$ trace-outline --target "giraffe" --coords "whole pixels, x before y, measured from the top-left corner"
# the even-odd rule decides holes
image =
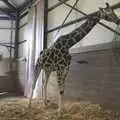
[[[36,65],[34,71],[34,76],[33,80],[32,91],[29,101],[28,107],[30,108],[33,94],[37,80],[38,77],[42,69],[43,69],[45,74],[44,87],[44,102],[46,106],[47,104],[47,86],[48,82],[51,72],[56,71],[57,75],[57,80],[59,92],[59,98],[58,111],[61,112],[62,112],[63,108],[63,100],[65,80],[68,74],[70,62],[71,62],[71,56],[69,52],[69,49],[74,45],[85,37],[91,30],[101,19],[118,24],[120,23],[120,20],[109,5],[110,4],[106,3],[107,7],[103,8],[102,8],[92,16],[88,17],[87,19],[82,25],[71,32],[70,33],[59,37],[55,43],[49,48],[41,52],[37,60]]]

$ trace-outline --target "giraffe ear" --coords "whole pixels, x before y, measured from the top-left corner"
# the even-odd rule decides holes
[[[110,6],[108,2],[104,3],[106,4],[106,8],[110,8]]]
[[[99,10],[102,11],[103,11],[103,8],[99,7]]]

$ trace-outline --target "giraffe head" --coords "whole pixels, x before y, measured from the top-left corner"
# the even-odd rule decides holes
[[[98,8],[100,9],[99,12],[100,14],[100,18],[114,23],[119,24],[120,24],[120,20],[118,16],[117,16],[113,10],[109,5],[109,3],[106,3],[106,8]]]

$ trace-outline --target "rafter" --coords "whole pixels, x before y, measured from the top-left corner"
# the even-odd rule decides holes
[[[2,2],[3,2],[11,9],[15,11],[18,9],[12,5],[8,0],[2,0]]]
[[[63,4],[62,2],[59,2],[57,3],[53,6],[48,9],[48,13],[50,11]],[[64,2],[68,2],[70,0],[64,0]]]
[[[8,20],[11,19],[7,16],[0,16],[0,20]]]
[[[10,16],[11,19],[15,19],[17,17],[14,15],[10,12],[9,11],[2,8],[0,8],[0,11],[9,16]]]
[[[63,3],[67,6],[73,9],[78,12],[87,17],[89,17],[89,15],[88,15],[82,11],[78,10],[80,9],[75,8],[72,6],[60,0],[59,1]],[[97,23],[104,27],[117,34],[120,36],[120,33],[108,26],[101,22],[99,22]],[[119,8],[120,6],[119,7],[118,5],[120,5],[120,3],[117,4],[117,5]]]
[[[31,4],[36,0],[28,0],[28,1],[24,3],[21,7],[18,8],[18,12],[20,12],[24,10]]]
[[[82,17],[75,20],[69,21],[71,22],[66,23],[62,26],[60,25],[47,31],[46,32],[46,33],[50,33],[57,30],[68,26],[79,22],[85,20],[87,17],[86,15]],[[120,8],[120,1],[119,3],[113,5],[110,7],[114,10]],[[99,12],[97,11],[92,13],[91,12],[88,16],[94,16],[92,15],[96,14],[96,12]],[[108,30],[110,28],[111,31],[116,33],[119,34],[118,32],[114,30],[109,27]],[[79,9],[73,8],[75,10],[81,13],[81,11],[77,10]],[[65,2],[61,1],[61,2],[65,4]],[[68,4],[70,8],[71,6],[72,8],[72,6]],[[109,26],[105,26],[103,27],[107,27]],[[59,0],[59,1],[60,1],[61,0]],[[102,25],[103,25],[103,24],[102,23]]]

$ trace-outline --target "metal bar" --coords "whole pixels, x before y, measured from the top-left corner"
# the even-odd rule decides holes
[[[18,56],[18,48],[17,44],[19,40],[19,30],[20,18],[19,16],[21,15],[17,14],[16,25],[15,24],[16,29],[15,34],[15,50],[14,57],[17,58]]]
[[[18,8],[18,12],[20,12],[26,8],[28,6],[29,2],[26,2],[24,5]]]
[[[47,31],[46,32],[46,33],[50,33],[59,29],[61,29],[70,25],[77,23],[86,19],[88,17],[81,17],[81,18],[74,20],[64,24],[63,26],[61,25],[58,26]]]
[[[25,17],[28,13],[28,11],[27,11],[21,15],[20,18],[21,19]]]
[[[17,43],[17,44],[21,44],[26,42],[28,40],[24,40]],[[11,44],[11,43],[1,42],[0,43],[1,44],[7,45]],[[16,43],[12,43],[12,46],[13,45]]]
[[[27,41],[28,40],[24,40],[19,42],[16,44],[21,44]],[[1,44],[11,44],[11,43],[1,42],[0,43]],[[13,45],[16,43],[12,43]]]
[[[106,25],[101,22],[99,22],[100,25],[106,28],[120,36],[120,32],[118,32],[115,30]]]
[[[10,4],[8,0],[2,0],[2,2],[3,2],[9,7],[13,10],[16,11],[18,9],[16,8],[11,4]]]
[[[43,45],[45,50],[47,47],[47,34],[46,33],[48,25],[47,26],[48,22],[48,11],[47,13],[48,7],[48,0],[45,0],[44,3],[44,42]]]
[[[6,16],[0,16],[0,20],[10,20],[10,18]]]
[[[72,7],[71,9],[65,18],[62,24],[62,26],[63,26],[69,16],[73,10]],[[79,0],[76,0],[76,1],[73,6],[74,8],[76,6]],[[56,35],[60,32],[61,28],[60,28],[57,33]]]
[[[9,44],[11,43],[1,42],[0,43],[1,44],[6,44],[4,45]]]
[[[10,16],[11,19],[15,19],[17,17],[15,16],[12,14],[10,13],[12,12],[7,12],[9,11],[2,8],[0,8],[0,11],[4,13],[9,16]]]
[[[12,27],[6,28],[3,27],[3,29],[1,26],[0,30],[11,30],[11,29],[15,30],[15,28],[10,28]]]
[[[28,41],[26,40],[22,41],[21,41],[16,44],[20,45],[18,44],[22,44]]]
[[[29,24],[27,23],[25,23],[18,28],[20,29],[26,26],[27,25]]]
[[[28,6],[34,2],[36,0],[27,0],[29,1],[25,2],[25,4],[18,8],[18,12],[20,13],[25,10]]]
[[[15,48],[15,47],[7,45],[1,44],[0,45],[1,46],[2,46],[10,48]]]
[[[87,17],[88,17],[90,16],[85,13],[81,11],[76,8],[75,8],[72,6],[60,0],[59,1],[63,3],[67,6],[73,9],[78,12]],[[106,25],[103,23],[99,22],[97,23],[104,27],[117,34],[120,35],[120,33]],[[120,6],[119,5],[119,7],[120,7]]]
[[[57,3],[53,6],[48,9],[48,12],[52,11],[54,9],[59,6],[63,4],[64,3],[59,2]],[[70,0],[65,0],[65,2],[69,1]]]
[[[85,16],[80,18],[79,18],[75,20],[73,20],[64,24],[63,26],[60,25],[45,32],[48,33],[58,30],[56,29],[58,29],[66,27],[73,24],[77,23],[86,19],[88,17]],[[119,8],[120,7],[120,3],[118,3],[112,6],[111,7],[113,10]],[[98,12],[97,10],[96,12],[90,13],[89,16],[92,16]]]
[[[120,8],[120,2],[116,4],[110,7],[114,10],[115,9]]]
[[[10,47],[10,49],[9,54],[10,52],[9,60],[10,58],[9,64],[9,68],[11,71],[13,66],[12,55],[12,48]],[[10,41],[10,45],[11,47],[12,46],[13,40],[13,29],[11,29]],[[13,28],[13,20],[11,20],[11,28]]]

